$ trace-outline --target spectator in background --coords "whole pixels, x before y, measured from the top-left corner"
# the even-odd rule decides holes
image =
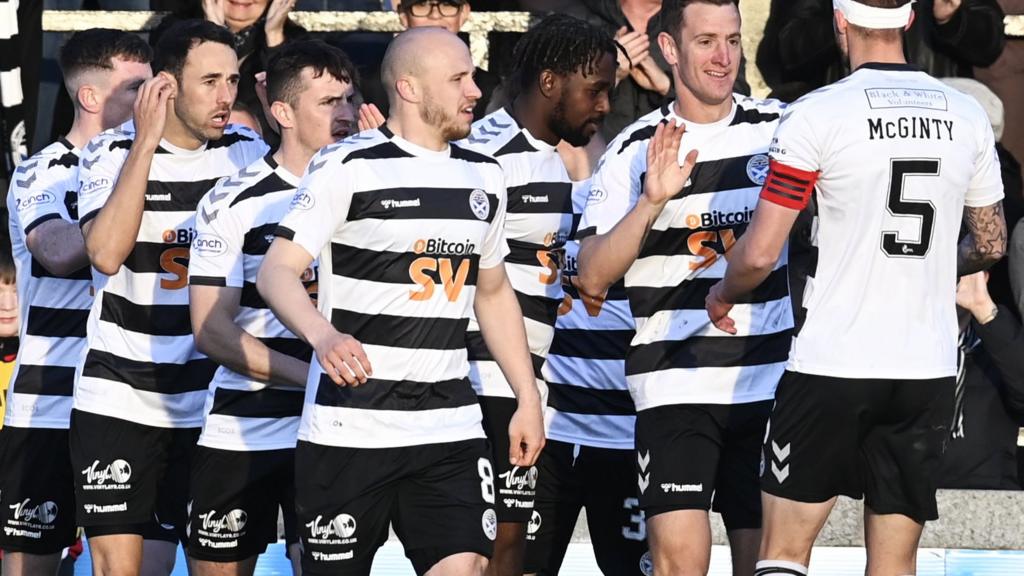
[[[7,391],[13,371],[18,350],[20,323],[19,307],[16,280],[16,269],[13,258],[9,236],[5,228],[0,234],[0,428],[2,428],[6,406]],[[5,209],[2,213],[6,218],[7,214]]]
[[[1024,158],[1024,39],[1019,38],[1007,38],[1006,46],[998,59],[986,68],[975,68],[975,77],[994,91],[1005,105],[1006,131],[1002,141],[1006,148],[1018,159]],[[1003,10],[1007,15],[1024,15],[1024,0],[997,0]]]
[[[835,81],[848,73],[841,60],[832,29],[833,4],[831,0],[772,0],[771,11],[757,55],[757,64],[774,96],[790,102],[812,90]],[[904,45],[907,61],[935,77],[971,77],[973,66],[990,66],[999,56],[1005,43],[1003,13],[995,0],[920,0],[913,5],[915,19],[905,35]]]
[[[297,0],[255,0],[246,4],[217,0],[190,0],[186,2],[174,2],[178,7],[162,20],[150,35],[150,44],[155,46],[162,34],[172,25],[184,19],[201,18],[225,27],[233,34],[235,51],[239,60],[239,77],[237,103],[232,113],[231,122],[250,125],[254,117],[260,124],[258,131],[272,147],[277,144],[278,137],[263,114],[256,114],[262,107],[256,92],[256,74],[265,71],[270,56],[286,42],[303,38],[308,35],[305,29],[289,20],[288,15]]]
[[[1017,446],[1018,430],[1024,423],[1024,348],[1024,333],[1020,322],[1007,306],[996,306],[986,288],[987,273],[981,272],[960,278],[956,298],[961,329],[959,371],[957,377],[956,396],[957,402],[952,429],[952,437],[944,453],[939,486],[945,488],[980,489],[1021,489],[1017,469]]]

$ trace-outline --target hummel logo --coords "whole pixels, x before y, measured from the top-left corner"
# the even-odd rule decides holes
[[[489,131],[485,128],[481,127],[479,130],[480,134],[490,136],[495,136],[500,135],[500,131],[491,132]]]
[[[16,181],[17,186],[21,188],[28,188],[36,181],[37,177],[36,173],[32,173],[26,180]]]
[[[488,121],[489,124],[494,127],[500,129],[505,129],[511,127],[511,124],[509,123],[502,124],[497,122],[495,118],[491,117]]]
[[[650,482],[650,475],[647,470],[650,460],[650,455],[649,450],[642,454],[638,450],[637,457],[637,461],[641,472],[638,475],[638,486],[642,494],[645,492]]]
[[[203,207],[200,213],[205,223],[209,224],[211,221],[215,220],[218,214],[219,210],[215,210],[211,213],[208,213],[205,207]]]
[[[789,465],[786,461],[790,455],[791,443],[787,443],[781,447],[772,439],[771,444],[774,457],[771,464],[771,468],[772,472],[780,484],[784,482],[789,477]]]
[[[308,173],[312,173],[322,168],[327,163],[327,159],[322,159],[319,163],[311,162],[308,169]]]
[[[98,157],[90,159],[86,158],[82,158],[81,163],[82,167],[86,169],[91,169],[92,166],[98,161]]]
[[[491,140],[488,138],[478,138],[471,135],[466,140],[472,144],[485,144]]]
[[[210,191],[209,196],[211,203],[216,203],[225,198],[229,193],[225,191],[218,193],[216,187]],[[225,182],[225,187],[227,184]]]

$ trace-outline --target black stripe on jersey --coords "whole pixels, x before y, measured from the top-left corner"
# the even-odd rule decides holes
[[[635,142],[641,142],[652,139],[657,129],[657,124],[653,124],[638,129],[633,132],[625,139],[616,153],[620,154]],[[658,124],[664,123],[668,122],[664,117]]]
[[[467,349],[468,359],[471,361],[496,361],[487,347],[481,332],[476,331],[465,332],[465,344]],[[546,359],[531,353],[531,362],[533,366],[535,376],[542,379],[541,370]]]
[[[35,278],[51,278],[63,280],[92,280],[91,271],[91,267],[87,265],[66,276],[61,276],[51,273],[43,264],[33,257],[31,261],[31,275]]]
[[[219,148],[226,148],[240,142],[251,142],[256,140],[254,136],[250,136],[241,131],[224,133],[222,137],[216,140],[210,140],[207,144],[206,150],[211,150]]]
[[[79,216],[78,224],[81,229],[85,224],[89,222],[96,217],[102,208],[98,208],[84,215]]]
[[[147,184],[145,194],[144,210],[154,212],[194,212],[200,200],[215,185],[219,178],[212,178],[196,181],[172,182],[149,180]]]
[[[562,413],[569,413],[614,416],[631,416],[636,414],[635,406],[629,392],[625,390],[604,390],[558,383],[548,382],[548,406]]]
[[[632,286],[626,290],[634,317],[641,318],[651,317],[657,312],[665,310],[704,310],[705,300],[712,286],[721,280],[717,278],[695,278],[670,287],[654,287]],[[747,304],[764,303],[788,297],[788,268],[784,266],[775,270],[755,289],[737,300],[736,304]]]
[[[75,309],[51,308],[29,305],[26,334],[31,336],[61,338],[67,337],[86,338],[86,327],[89,314],[89,309]]]
[[[331,313],[331,323],[339,331],[351,335],[364,344],[410,349],[454,350],[463,349],[466,345],[465,334],[469,319],[463,318],[454,319],[438,318],[421,318],[380,314],[367,314],[341,309],[333,309]]]
[[[578,229],[573,238],[575,241],[580,241],[590,236],[596,235],[597,226],[592,226],[584,228]]]
[[[76,369],[72,367],[26,365],[22,364],[18,369],[18,373],[13,388],[15,393],[26,394],[69,397],[73,395],[75,373]]]
[[[508,238],[507,243],[509,248],[509,252],[504,259],[506,263],[530,266],[542,266],[537,252],[544,252],[550,254],[553,248],[542,245]]]
[[[274,351],[303,361],[309,363],[312,357],[312,348],[303,341],[297,338],[279,337],[263,337],[258,340],[270,349]]]
[[[465,281],[466,286],[475,286],[479,269],[479,254],[471,254],[467,256],[406,252],[378,252],[341,244],[331,243],[332,274],[353,279],[414,286],[413,272],[420,272],[433,280],[436,285],[444,283],[438,268],[437,258],[446,258],[450,263],[453,276],[457,276],[464,262],[468,261],[470,269]],[[433,261],[434,270],[413,264],[423,259]]]
[[[292,241],[294,240],[295,232],[292,230],[284,226],[278,226],[274,231],[275,236],[284,238],[287,240]]]
[[[242,287],[239,304],[241,306],[253,309],[269,309],[269,305],[265,301],[259,293],[255,283],[249,282],[244,282]]]
[[[529,295],[516,291],[516,298],[520,306],[523,316],[530,319],[548,326],[554,326],[557,316],[557,311],[563,300],[539,296]]]
[[[758,188],[762,185],[753,181],[747,173],[747,165],[752,157],[765,154],[754,154],[720,159],[696,163],[690,176],[691,186],[685,187],[675,199],[694,194],[709,193],[717,193],[732,190],[756,187]],[[751,210],[755,206],[750,206]]]
[[[603,301],[627,300],[627,294],[623,280],[620,279],[608,289],[604,296]],[[578,289],[575,285],[563,283],[563,290],[572,300],[577,301],[572,305],[581,305],[579,301],[582,299]]]
[[[354,160],[377,160],[407,158],[413,158],[413,155],[405,151],[391,141],[388,141],[372,146],[355,150],[346,155],[342,161],[342,165]]]
[[[83,376],[108,380],[125,384],[136,390],[164,394],[173,394],[202,391],[207,389],[217,367],[214,362],[206,358],[192,360],[182,364],[145,362],[128,359],[103,351],[92,349],[88,351],[82,371]]]
[[[226,278],[222,277],[200,276],[189,276],[189,286],[202,286],[227,287]]]
[[[51,159],[47,167],[48,169],[53,167],[62,166],[70,169],[77,167],[79,158],[74,152],[67,152],[58,158]]]
[[[142,305],[134,303],[121,296],[104,291],[101,307],[101,320],[113,323],[126,330],[154,336],[191,336],[192,332],[188,305]]]
[[[470,196],[474,190],[466,188],[417,188],[397,188],[363,191],[352,194],[347,220],[374,219],[388,220],[395,219],[442,219],[480,221],[471,208]],[[489,208],[486,222],[490,222],[494,219],[498,204],[498,195],[488,194]],[[403,202],[415,203],[411,205],[401,206]]]
[[[556,333],[548,354],[570,357],[597,360],[622,360],[629,350],[630,343],[635,333],[632,329],[620,330],[603,330],[565,329],[559,328]]]
[[[61,215],[56,213],[49,213],[51,214],[46,214],[38,218],[34,221],[27,225],[24,229],[24,235],[27,237],[29,233],[37,227],[42,224],[50,220],[57,219],[62,219]]]
[[[498,161],[491,157],[462,147],[453,143],[449,145],[451,151],[450,158],[473,163],[483,163],[499,165]]]
[[[325,375],[321,375],[316,394],[315,401],[316,405],[371,410],[421,411],[426,410],[452,408],[476,404],[478,400],[467,378],[435,382],[393,381],[371,378],[358,387],[338,386]]]
[[[242,250],[243,254],[250,256],[261,256],[265,255],[274,238],[274,233],[278,226],[278,222],[269,222],[252,228],[246,232],[243,238]]]
[[[217,388],[214,394],[214,398],[210,413],[220,415],[236,417],[261,418],[276,418],[299,417],[302,410],[304,394],[303,390],[287,390],[276,388],[266,388],[255,391],[247,391],[221,388]]]
[[[528,139],[523,132],[519,132],[510,140],[492,155],[496,158],[510,154],[523,153],[528,153],[537,152],[536,148],[532,146]]]
[[[626,359],[626,374],[633,375],[672,369],[754,366],[787,361],[789,354],[792,329],[773,334],[740,337],[694,336],[681,341],[660,341],[632,348]]]
[[[161,243],[140,241],[135,243],[134,247],[125,260],[123,265],[134,273],[168,273],[164,266],[172,262],[187,269],[189,261],[189,244],[173,242]],[[178,250],[173,253],[166,253],[170,250]]]
[[[110,141],[108,145],[108,151],[114,151],[118,149],[130,150],[132,146],[133,142],[133,137],[128,138]]]
[[[709,238],[703,233],[708,232],[718,233],[724,230],[732,230],[732,239],[737,239],[746,232],[748,223],[741,223],[737,224],[703,227],[694,229],[671,227],[664,230],[650,230],[647,238],[640,250],[638,258],[654,256],[696,255],[690,244],[693,240],[700,248],[711,247],[717,254],[723,254],[726,249],[722,235],[714,235]],[[702,233],[702,236],[690,237],[695,233]],[[699,243],[695,239],[700,239]]]
[[[762,112],[756,108],[746,109],[738,105],[730,126],[735,126],[741,124],[754,124],[766,122],[771,122],[776,120],[780,117],[780,113],[768,112]]]
[[[271,173],[236,196],[229,205],[230,208],[249,199],[261,197],[268,194],[296,190],[294,186],[285,181],[275,173]]]
[[[508,196],[507,213],[542,214],[555,213],[568,214],[572,213],[572,184],[568,182],[533,182],[521,186],[509,187],[507,191]]]

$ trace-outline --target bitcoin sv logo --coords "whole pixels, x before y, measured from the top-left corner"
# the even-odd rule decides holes
[[[420,256],[410,264],[408,272],[410,279],[419,287],[410,291],[410,299],[416,301],[426,301],[433,297],[436,283],[441,283],[447,298],[451,303],[457,301],[471,271],[472,262],[469,258],[476,250],[476,245],[469,239],[454,242],[443,238],[419,239],[414,243],[413,252]]]

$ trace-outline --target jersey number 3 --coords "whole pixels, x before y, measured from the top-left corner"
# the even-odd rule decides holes
[[[889,187],[887,194],[887,211],[894,217],[918,218],[920,222],[920,240],[916,242],[901,240],[897,231],[883,231],[881,237],[881,249],[887,256],[894,257],[924,258],[929,250],[934,229],[935,207],[930,201],[906,200],[902,197],[907,176],[940,176],[940,161],[936,159],[891,159]]]

